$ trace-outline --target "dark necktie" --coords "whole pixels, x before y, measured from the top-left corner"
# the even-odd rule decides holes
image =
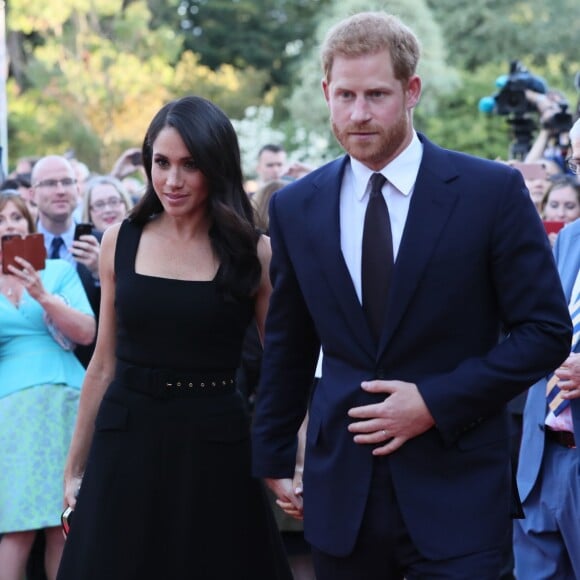
[[[54,237],[51,243],[51,245],[49,259],[58,259],[60,256],[60,249],[64,244],[64,240],[60,237]]]
[[[381,191],[386,179],[381,173],[374,173],[371,178],[371,192],[365,215],[362,246],[361,280],[362,288],[362,305],[374,338],[378,342],[382,329],[393,265],[393,253],[392,234],[388,209]]]

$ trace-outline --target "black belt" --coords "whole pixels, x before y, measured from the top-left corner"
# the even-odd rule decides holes
[[[545,435],[546,439],[554,442],[560,445],[571,449],[576,447],[574,433],[569,431],[563,431],[555,430],[545,425]]]
[[[192,396],[233,393],[236,389],[235,370],[201,372],[189,370],[180,371],[134,366],[118,363],[116,373],[122,383],[129,389],[149,395],[156,398],[166,398],[186,396]]]

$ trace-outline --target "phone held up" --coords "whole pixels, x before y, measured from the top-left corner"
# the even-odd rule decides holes
[[[543,220],[544,227],[547,234],[554,233],[558,233],[565,226],[565,222],[561,221],[549,220]]]
[[[90,223],[77,223],[75,227],[74,236],[74,241],[79,240],[81,235],[88,235],[92,234],[93,229],[93,225]]]
[[[7,266],[12,265],[18,269],[23,268],[20,264],[16,262],[15,258],[20,257],[28,261],[33,266],[35,270],[41,270],[45,269],[46,251],[44,244],[44,237],[42,233],[36,233],[27,235],[13,234],[3,235],[1,240],[2,254],[2,272],[6,274],[11,273]]]
[[[130,155],[129,158],[130,162],[136,167],[142,165],[143,163],[142,153],[139,151],[140,152],[135,152]]]

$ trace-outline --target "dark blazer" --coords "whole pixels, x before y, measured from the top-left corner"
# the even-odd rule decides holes
[[[355,543],[364,511],[372,470],[372,446],[355,444],[348,430],[348,409],[385,399],[362,391],[360,382],[372,378],[397,379],[417,384],[437,426],[407,442],[388,459],[401,512],[416,548],[428,558],[445,558],[500,546],[504,540],[513,499],[506,403],[564,360],[569,350],[571,330],[567,308],[549,243],[519,172],[505,165],[442,149],[421,136],[424,151],[395,267],[379,348],[373,340],[341,252],[339,225],[339,194],[346,157],[332,162],[275,193],[270,206],[270,230],[273,253],[271,268],[273,290],[267,322],[264,357],[253,427],[253,463],[256,476],[280,478],[293,476],[296,432],[305,412],[320,344],[324,350],[323,373],[311,397],[304,479],[305,536],[317,548],[337,556],[349,554]],[[504,328],[509,336],[500,340]]]
[[[97,323],[99,314],[101,293],[100,282],[94,278],[92,274],[88,268],[79,262],[75,262],[77,271],[88,298],[90,304],[94,312]],[[74,353],[86,369],[94,351],[96,339],[89,345],[76,345]],[[102,238],[102,232],[93,229],[92,233],[100,243]]]
[[[77,271],[82,283],[98,323],[98,318],[99,314],[101,290],[99,281],[95,280],[90,271],[83,264],[77,263]],[[86,369],[94,351],[96,339],[89,345],[77,345],[75,349],[75,354]]]
[[[542,377],[530,390],[524,413],[524,428],[520,453],[520,460],[518,470],[518,485],[523,501],[527,498],[538,478],[543,458],[545,438],[543,428],[547,414],[546,389],[546,377]],[[555,244],[554,251],[565,294],[568,301],[572,299],[572,292],[580,267],[580,219],[564,228],[559,234]],[[573,399],[570,405],[576,438],[580,433],[580,399]],[[574,353],[580,352],[580,345],[576,345]],[[580,448],[576,447],[571,453],[580,453]],[[580,479],[575,482],[570,482],[570,485],[580,483]]]

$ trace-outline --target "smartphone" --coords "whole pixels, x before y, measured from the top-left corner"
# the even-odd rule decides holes
[[[70,531],[70,527],[74,511],[69,505],[61,515],[61,524],[64,536],[67,537]]]
[[[89,223],[79,223],[75,225],[74,237],[74,241],[79,240],[80,236],[84,235],[88,235],[92,234],[93,228],[93,224]]]
[[[521,162],[517,161],[512,163],[512,166],[520,171],[523,176],[525,180],[530,180],[547,179],[547,175],[545,165],[541,162]]]
[[[12,265],[18,269],[22,268],[20,264],[16,262],[15,258],[20,257],[28,261],[33,266],[36,271],[45,269],[46,249],[44,245],[44,237],[42,233],[36,233],[24,236],[16,234],[2,236],[1,242],[2,252],[2,271],[6,274],[11,273],[7,266]]]
[[[142,159],[142,154],[139,150],[139,152],[132,153],[129,157],[129,159],[134,166],[138,166],[142,165],[143,160]]]
[[[564,226],[566,222],[561,221],[549,220],[543,220],[544,227],[547,234],[554,233],[558,233]]]

